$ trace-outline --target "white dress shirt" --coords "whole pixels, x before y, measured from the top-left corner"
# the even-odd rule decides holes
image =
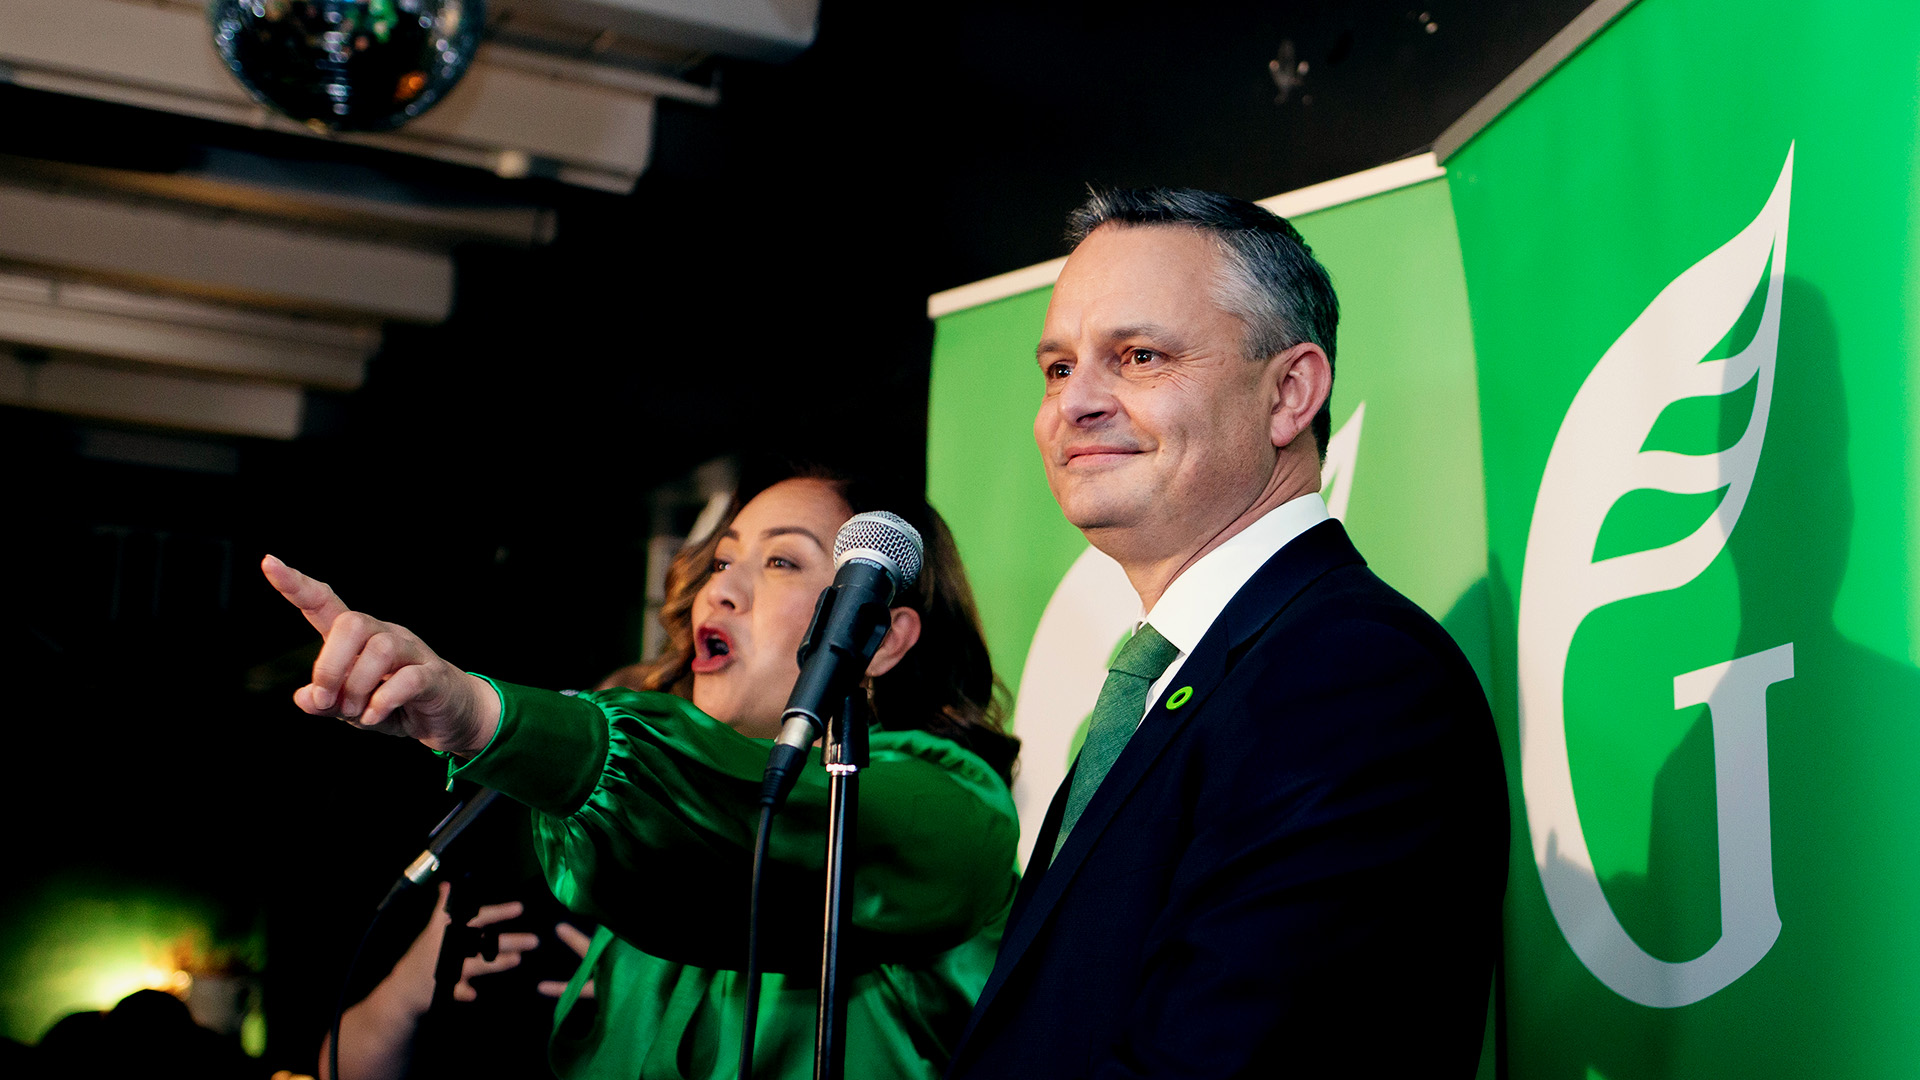
[[[1287,543],[1330,516],[1322,496],[1318,492],[1302,495],[1273,509],[1191,565],[1169,585],[1150,613],[1144,612],[1134,628],[1149,623],[1180,652],[1150,689],[1141,720],[1173,683],[1185,661],[1232,598],[1265,563]]]

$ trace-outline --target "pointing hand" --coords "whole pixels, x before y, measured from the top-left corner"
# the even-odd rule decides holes
[[[308,577],[269,554],[261,564],[268,581],[300,611],[325,640],[309,682],[294,693],[295,704],[309,714],[337,717],[364,728],[416,739],[430,748],[467,756],[485,747],[498,727],[500,706],[492,686],[444,661],[411,631],[349,609],[327,585]]]

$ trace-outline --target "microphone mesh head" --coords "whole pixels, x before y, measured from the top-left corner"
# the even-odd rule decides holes
[[[911,524],[891,512],[876,511],[857,514],[839,530],[834,547],[835,564],[838,568],[851,558],[863,558],[881,565],[896,579],[896,588],[904,590],[916,581],[922,565],[923,543],[921,535]]]

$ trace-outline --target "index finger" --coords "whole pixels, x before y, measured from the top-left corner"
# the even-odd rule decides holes
[[[349,609],[326,584],[315,580],[287,565],[276,557],[269,554],[262,560],[261,569],[271,585],[300,610],[310,624],[324,636],[328,633],[334,621]]]
[[[561,921],[555,925],[556,935],[573,951],[584,959],[590,949],[592,940],[589,936],[571,925]]]
[[[524,904],[517,899],[503,903],[481,906],[466,924],[470,927],[479,928],[521,916],[524,911]]]

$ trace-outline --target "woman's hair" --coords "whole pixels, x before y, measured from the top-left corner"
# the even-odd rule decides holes
[[[921,614],[921,632],[917,643],[891,670],[871,680],[868,698],[873,715],[862,718],[893,730],[920,729],[954,741],[983,759],[1010,784],[1020,741],[1005,731],[1007,688],[995,677],[974,601],[952,534],[941,517],[919,496],[905,496],[875,484],[814,466],[792,468],[760,490],[784,479],[816,479],[834,487],[855,514],[882,509],[898,514],[919,530],[925,543],[922,569],[914,585],[894,602]],[[692,698],[693,600],[711,577],[716,548],[744,500],[738,500],[711,534],[677,553],[666,574],[666,595],[659,617],[668,639],[659,658],[616,671],[601,685],[663,691]]]

